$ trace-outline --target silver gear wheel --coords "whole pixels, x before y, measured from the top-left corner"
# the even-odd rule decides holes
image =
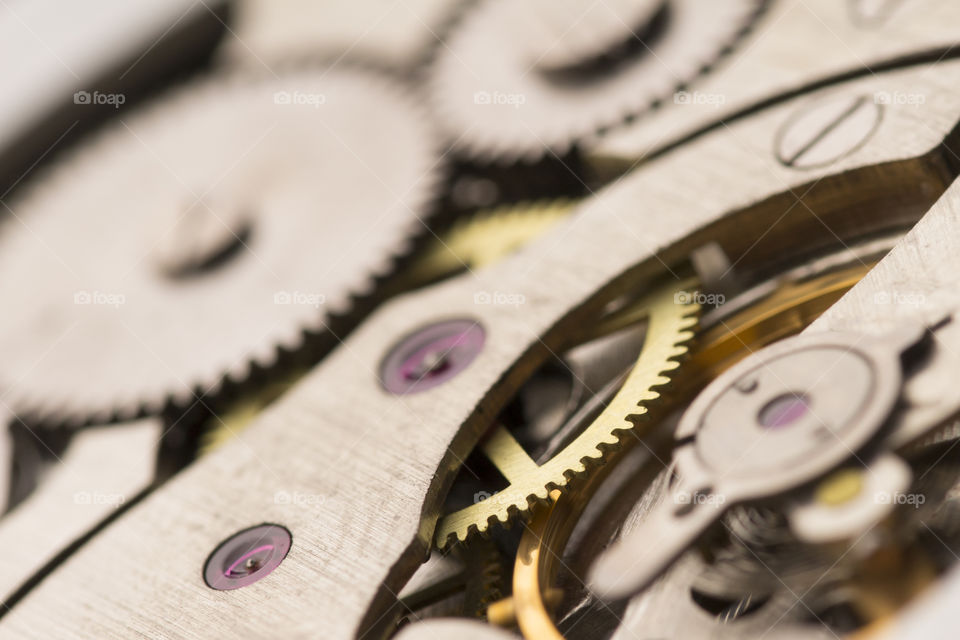
[[[0,292],[6,306],[0,322],[0,385],[15,411],[41,425],[75,425],[119,419],[186,403],[217,390],[225,380],[242,381],[254,366],[270,367],[283,349],[295,349],[309,332],[323,332],[330,318],[348,312],[356,295],[369,295],[376,279],[393,269],[396,256],[408,251],[444,175],[426,118],[405,92],[376,73],[355,69],[308,68],[268,78],[233,76],[205,78],[114,124],[66,158],[10,208],[13,213],[0,229]]]
[[[602,2],[586,3],[581,0],[528,0],[521,3],[515,3],[511,10],[517,12],[521,19],[505,25],[528,67],[540,72],[559,72],[574,70],[608,55],[624,43],[634,38],[635,31],[643,32],[645,25],[650,25],[667,4],[667,0],[606,0]]]
[[[618,124],[667,99],[706,70],[731,48],[765,6],[767,0],[735,0],[728,2],[703,2],[699,0],[670,0],[655,2],[581,4],[576,12],[570,2],[538,2],[539,18],[525,3],[512,0],[487,0],[463,17],[430,69],[429,99],[448,138],[459,152],[484,161],[537,160],[548,150],[558,154],[566,153],[575,142]]]

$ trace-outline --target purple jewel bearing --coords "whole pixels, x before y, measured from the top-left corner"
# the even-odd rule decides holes
[[[476,321],[467,319],[443,321],[425,326],[402,339],[390,351],[381,365],[381,379],[385,390],[395,394],[409,394],[431,389],[451,379],[465,369],[483,349],[485,338],[485,331]]]
[[[230,590],[244,587],[257,581],[270,574],[285,558],[291,546],[292,538],[290,532],[283,526],[272,524],[263,524],[237,532],[221,543],[208,558],[204,571],[204,580],[209,587],[218,590]]]
[[[791,425],[809,412],[810,401],[806,395],[801,393],[787,393],[776,397],[761,409],[758,418],[761,425],[770,428],[779,428]]]

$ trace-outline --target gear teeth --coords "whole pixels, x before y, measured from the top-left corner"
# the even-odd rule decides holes
[[[649,419],[648,412],[663,400],[661,391],[666,389],[689,349],[698,317],[699,305],[677,303],[674,288],[664,288],[649,295],[642,304],[648,309],[648,335],[636,365],[621,389],[603,412],[571,443],[551,459],[530,472],[531,476],[520,483],[516,483],[491,497],[445,517],[438,525],[435,544],[446,549],[454,540],[466,541],[476,534],[489,535],[490,529],[498,525],[507,526],[519,517],[528,515],[538,502],[547,501],[552,490],[565,491],[568,485],[598,466],[624,447],[626,433],[637,433]]]
[[[569,83],[552,81],[525,62],[523,52],[510,36],[504,39],[502,24],[523,18],[515,14],[511,0],[489,0],[456,20],[428,67],[424,84],[438,125],[457,154],[478,163],[503,166],[515,162],[533,163],[551,153],[561,156],[577,148],[588,148],[610,133],[672,101],[674,93],[684,90],[736,49],[772,0],[742,0],[720,3],[674,2],[669,27],[659,30],[661,42],[653,44],[657,61],[666,53],[672,73],[664,73],[661,67],[645,65],[644,56],[613,46],[607,53],[622,61],[631,62],[623,72],[607,78],[599,85],[585,84],[592,98],[586,102],[569,98],[576,91]],[[468,97],[478,89],[490,91],[496,87],[503,93],[525,95],[525,106],[515,114],[492,113],[469,102]],[[501,46],[491,51],[490,38],[502,38]],[[473,68],[474,74],[463,74],[464,68]],[[686,41],[687,47],[674,46]]]
[[[464,596],[463,615],[479,618],[483,618],[489,605],[503,597],[506,575],[504,558],[493,543],[485,540],[477,540],[459,548],[465,561],[468,579]]]
[[[71,385],[63,391],[44,381],[54,377],[36,375],[38,382],[27,380],[11,391],[9,403],[17,415],[35,427],[52,430],[115,422],[147,415],[186,413],[199,397],[213,403],[250,385],[249,376],[265,369],[282,374],[294,349],[315,361],[327,353],[335,342],[334,335],[342,336],[355,327],[392,289],[387,286],[433,237],[428,227],[445,225],[454,213],[441,210],[440,199],[451,169],[443,154],[444,147],[432,129],[430,115],[412,88],[390,74],[358,64],[340,65],[330,58],[284,63],[276,75],[247,70],[221,70],[198,76],[170,89],[136,110],[137,131],[159,135],[178,121],[172,118],[221,104],[241,118],[248,112],[237,109],[238,100],[225,101],[224,96],[239,96],[239,100],[259,105],[263,92],[312,78],[339,91],[372,95],[391,105],[392,112],[405,112],[412,128],[418,132],[414,161],[423,168],[402,198],[411,215],[403,219],[351,275],[324,284],[329,304],[320,312],[280,320],[263,334],[262,344],[246,344],[225,356],[210,360],[204,367],[178,366],[175,377],[196,386],[184,388],[168,379],[147,379],[143,376],[127,376],[113,384],[94,385],[96,378],[71,373]],[[73,187],[78,175],[101,179],[101,173],[81,173],[117,156],[119,145],[129,144],[129,129],[113,125],[91,135],[48,168],[43,176],[18,189],[18,209],[40,209],[38,215],[55,215],[53,195]],[[20,251],[30,254],[16,243],[16,234],[3,234],[4,260],[14,260]],[[106,357],[88,372],[117,371],[130,367],[124,359],[111,368]],[[8,362],[4,378],[17,377],[17,365]],[[36,386],[36,393],[27,393],[31,385]],[[353,110],[346,115],[355,120]]]

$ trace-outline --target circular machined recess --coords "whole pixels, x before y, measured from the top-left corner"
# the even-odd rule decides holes
[[[810,399],[803,393],[787,392],[776,397],[767,403],[760,411],[758,415],[758,421],[763,427],[776,429],[789,426],[807,414],[810,409]]]
[[[204,579],[207,585],[216,590],[231,590],[247,586],[269,575],[285,558],[291,546],[292,540],[290,532],[283,526],[272,524],[262,524],[239,532],[228,538],[215,549],[206,562],[204,570]]]
[[[698,456],[713,470],[738,474],[763,473],[814,455],[823,449],[835,447],[847,430],[856,425],[863,406],[874,398],[876,391],[875,374],[870,360],[854,350],[831,345],[809,347],[763,360],[720,392],[701,417],[697,438]]]
[[[422,328],[404,338],[391,349],[381,366],[381,378],[384,389],[395,394],[409,394],[431,389],[454,377],[466,368],[482,350],[485,342],[485,331],[475,320],[459,319],[439,322]]]

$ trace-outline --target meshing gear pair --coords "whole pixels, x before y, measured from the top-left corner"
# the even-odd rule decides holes
[[[587,471],[589,467],[621,447],[622,440],[642,427],[652,406],[688,351],[688,344],[693,338],[699,308],[690,295],[676,295],[683,289],[664,287],[652,292],[630,307],[630,319],[636,321],[646,319],[647,324],[642,351],[620,389],[599,415],[573,440],[543,464],[536,464],[506,427],[498,426],[481,446],[481,451],[509,482],[509,486],[486,499],[447,515],[438,524],[434,542],[444,548],[457,540],[464,541],[473,534],[486,532],[494,522],[504,524],[546,499],[552,490],[564,488],[571,480]]]

